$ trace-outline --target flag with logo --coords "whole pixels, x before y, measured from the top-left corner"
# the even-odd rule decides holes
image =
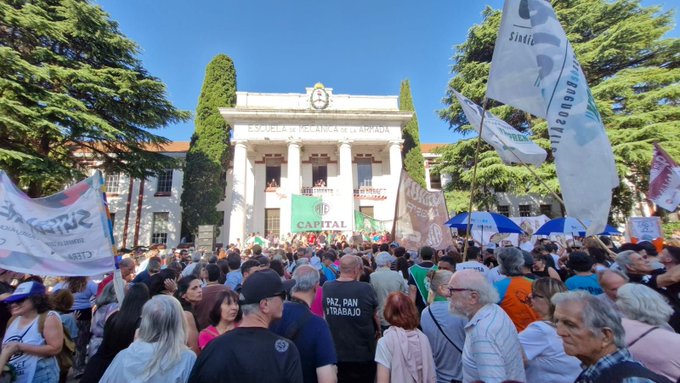
[[[102,195],[102,178],[98,172],[94,175],[61,192],[46,197],[32,199],[14,185],[5,172],[0,171],[0,268],[29,274],[59,276],[90,276],[112,271],[114,267],[114,258],[110,227],[104,199]]]
[[[353,204],[347,206],[347,202],[340,196],[329,195],[323,197],[292,195],[291,202],[291,232],[316,232],[329,230],[332,231],[351,231],[353,220]]]
[[[583,72],[570,44],[549,2],[544,0],[505,0],[503,15],[493,55],[487,91],[488,97],[546,119],[561,190],[568,216],[591,221],[587,234],[591,235],[604,230],[611,204],[612,191],[619,183],[610,143]]]
[[[441,191],[433,192],[427,191],[410,177],[406,172],[402,170],[398,192],[393,231],[393,239],[408,250],[417,250],[423,246],[429,246],[435,249],[445,249],[454,244],[449,228],[443,224],[449,219],[444,195]]]
[[[364,231],[369,232],[376,231],[380,231],[384,230],[383,224],[382,222],[362,213],[356,209],[354,212],[355,231]]]
[[[528,138],[528,137],[515,129],[504,121],[498,118],[490,112],[486,111],[484,121],[484,125],[482,131],[482,139],[493,147],[505,164],[524,162],[538,167],[544,162],[547,155],[546,151]],[[470,100],[455,90],[453,91],[459,102],[469,122],[475,129],[479,133],[480,126],[483,110],[480,106]]]
[[[654,154],[651,165],[650,174],[648,197],[651,200],[657,205],[669,211],[674,211],[680,203],[680,167],[656,142],[654,145]]]

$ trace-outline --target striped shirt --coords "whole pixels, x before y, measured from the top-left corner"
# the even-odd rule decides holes
[[[507,380],[526,381],[522,358],[522,351],[519,341],[518,334],[513,323],[505,312],[497,304],[487,304],[477,311],[465,327],[466,337],[463,350],[463,382],[483,381],[489,383],[501,382]]]

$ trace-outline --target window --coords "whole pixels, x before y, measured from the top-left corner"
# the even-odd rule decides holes
[[[499,205],[497,208],[499,214],[509,217],[510,214],[509,207],[508,205]]]
[[[441,190],[442,187],[441,176],[439,173],[435,173],[431,172],[430,175],[430,188],[436,190]]]
[[[357,165],[358,183],[359,187],[372,187],[372,158],[360,158],[355,161],[357,161]]]
[[[157,181],[157,185],[156,194],[166,195],[170,195],[172,190],[173,169],[169,169],[165,170],[158,174]]]
[[[268,235],[271,231],[277,238],[280,234],[280,209],[265,209],[265,233]]]
[[[120,194],[121,190],[121,181],[122,177],[121,173],[113,173],[111,174],[107,174],[105,178],[105,182],[106,192],[109,194]]]
[[[266,162],[266,169],[265,173],[266,177],[265,181],[267,191],[273,191],[281,185],[281,167],[280,163],[274,163]]]
[[[552,205],[548,204],[541,204],[540,207],[540,212],[542,215],[546,215],[547,217],[552,218]]]
[[[160,212],[158,213],[153,213],[152,236],[151,244],[166,244],[168,237],[169,213],[165,212]]]
[[[312,165],[312,169],[313,183],[314,187],[326,187],[327,183],[327,164],[319,164],[315,163]]]
[[[374,207],[372,206],[361,206],[360,208],[359,206],[359,211],[363,214],[372,218],[374,218]]]
[[[531,216],[531,206],[529,205],[519,205],[519,211],[520,217],[527,217]]]

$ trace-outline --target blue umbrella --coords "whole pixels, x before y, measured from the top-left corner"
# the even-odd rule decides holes
[[[472,212],[471,219],[471,228],[497,233],[525,233],[518,225],[508,218],[500,214],[488,212]],[[467,229],[468,212],[464,212],[459,214],[448,220],[445,224],[450,227],[460,229]]]
[[[560,233],[561,234],[570,234],[580,236],[586,236],[586,227],[573,217],[562,217],[550,220],[540,227],[533,235],[547,235]],[[597,235],[620,235],[621,233],[615,228],[609,225],[606,225],[605,230]],[[584,224],[588,225],[591,223],[586,220]]]

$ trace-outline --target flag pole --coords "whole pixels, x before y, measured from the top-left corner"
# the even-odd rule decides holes
[[[478,155],[480,148],[482,137],[483,127],[485,116],[487,109],[488,100],[485,95],[483,102],[482,110],[483,109],[478,133],[478,138],[475,151],[473,173],[473,177],[471,182],[471,186],[469,204],[464,247],[463,253],[463,257],[466,257],[469,245],[468,241],[470,236],[471,218],[473,201],[476,183],[476,176],[478,161]]]
[[[97,171],[99,178],[99,182],[101,186],[102,196],[109,227],[109,233],[111,240],[112,251],[114,256],[114,274],[112,282],[114,285],[114,291],[119,305],[122,305],[124,298],[124,283],[119,266],[118,257],[118,253],[115,244],[115,238],[113,234],[113,225],[106,196],[105,183],[102,175],[100,171]]]
[[[538,179],[542,186],[546,188],[551,195],[566,209],[566,205],[563,199],[545,183],[543,179],[534,171],[531,166],[523,161],[513,150],[508,150],[519,162],[522,165],[529,170],[532,175],[537,179]],[[596,241],[607,253],[611,255],[615,255],[600,239],[597,235],[593,235]],[[585,228],[587,229],[587,227],[581,219],[577,217],[573,217]],[[499,141],[504,142],[492,129],[491,132]],[[526,120],[530,123],[529,119]]]

